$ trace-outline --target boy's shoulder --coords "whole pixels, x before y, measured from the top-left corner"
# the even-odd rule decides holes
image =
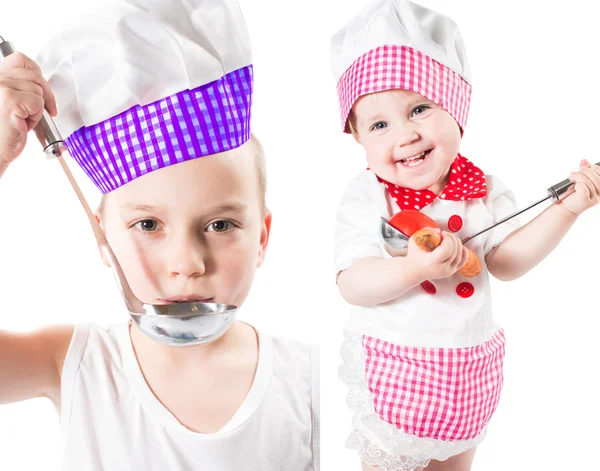
[[[271,345],[273,359],[275,368],[280,371],[288,371],[292,370],[298,372],[303,371],[307,372],[318,369],[320,351],[318,346],[313,344],[296,340],[283,336],[275,335],[259,330],[258,331],[261,339],[268,339],[267,343]]]
[[[258,330],[260,337],[269,337],[273,346],[273,349],[278,353],[287,352],[296,356],[310,358],[311,355],[319,354],[319,346],[313,344],[289,338],[284,336],[273,334],[260,330]]]

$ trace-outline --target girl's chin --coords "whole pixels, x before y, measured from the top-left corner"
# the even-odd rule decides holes
[[[396,178],[389,181],[403,188],[409,188],[417,191],[421,191],[429,189],[436,185],[437,181],[432,178],[409,178],[407,179],[403,178]]]

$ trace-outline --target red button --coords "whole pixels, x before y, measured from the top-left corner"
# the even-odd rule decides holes
[[[456,289],[457,294],[463,298],[467,298],[473,295],[474,291],[474,288],[472,284],[468,282],[463,282],[458,285]]]
[[[461,217],[457,215],[454,215],[449,218],[448,222],[448,226],[450,230],[454,232],[458,232],[462,227],[463,226],[463,222]]]
[[[427,280],[422,283],[421,284],[422,287],[427,293],[432,294],[436,294],[437,290],[436,289],[432,282],[431,282]]]

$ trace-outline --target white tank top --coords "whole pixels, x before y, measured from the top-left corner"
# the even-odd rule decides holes
[[[66,446],[61,469],[77,471],[108,470],[178,471],[183,470],[232,471],[319,471],[319,385],[318,349],[298,343],[273,337],[259,331],[259,354],[257,371],[249,394],[230,422],[216,434],[194,433],[185,427],[161,404],[148,387],[137,362],[129,336],[128,323],[106,327],[93,324],[76,325],[64,365],[62,380],[61,427]]]

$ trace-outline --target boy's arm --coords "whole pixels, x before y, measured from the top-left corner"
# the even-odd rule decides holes
[[[70,343],[73,332],[73,326],[55,326],[28,333],[11,333],[0,330],[0,405],[40,397],[49,397],[55,404],[59,406],[61,377],[62,369]]]
[[[553,251],[573,225],[579,214],[597,204],[600,200],[600,167],[594,165],[590,167],[590,162],[583,160],[579,172],[572,173],[570,179],[576,182],[572,189],[563,200],[550,206],[530,222],[508,235],[501,244],[488,253],[486,257],[486,264],[489,272],[497,278],[504,281],[512,280],[521,277],[534,267]]]
[[[17,334],[0,331],[0,404],[18,401],[43,396],[51,398],[57,405],[60,397],[60,376],[73,331],[73,326],[62,326],[42,330],[28,334]],[[44,107],[54,116],[57,112],[55,98],[38,65],[24,54],[15,53],[0,61],[0,178],[3,175],[8,165],[20,155],[25,146],[28,132],[32,130],[41,119]]]
[[[8,164],[1,161],[0,162],[0,177],[1,179],[6,170],[8,166]]]

